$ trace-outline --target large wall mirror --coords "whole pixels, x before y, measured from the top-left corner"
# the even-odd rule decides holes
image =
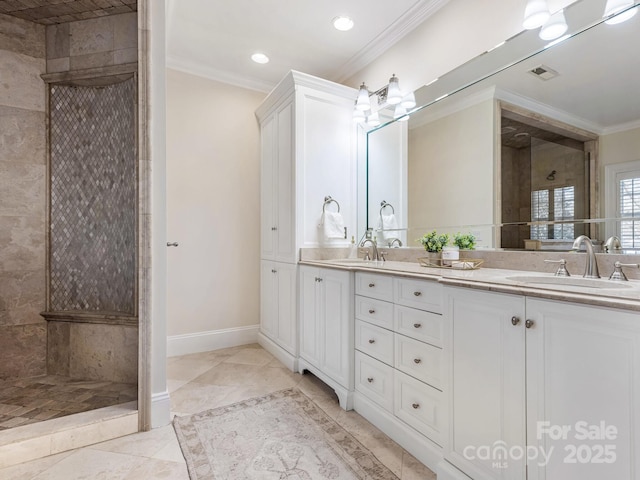
[[[415,92],[419,107],[403,119],[392,121],[367,133],[367,175],[366,226],[375,229],[388,224],[391,213],[397,229],[378,232],[378,240],[385,244],[397,238],[396,245],[417,246],[416,239],[431,229],[452,233],[460,231],[475,233],[480,247],[515,249],[570,249],[573,239],[582,233],[600,241],[617,234],[628,253],[640,248],[640,80],[640,15],[613,26],[600,21],[605,1],[576,2],[564,11],[573,36],[550,47],[537,38],[537,31],[525,31],[498,48],[479,57]]]

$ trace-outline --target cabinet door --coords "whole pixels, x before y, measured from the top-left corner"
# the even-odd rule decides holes
[[[275,341],[278,335],[277,316],[277,285],[276,270],[273,262],[265,261],[261,261],[260,312],[260,328],[262,333]]]
[[[320,336],[317,318],[316,297],[316,293],[318,281],[318,269],[304,265],[300,267],[300,324],[300,356],[314,366],[320,369],[320,361],[319,350]]]
[[[297,325],[296,302],[296,278],[297,264],[278,263],[275,264],[278,291],[277,296],[278,313],[277,314],[277,342],[290,353],[295,356],[297,353]]]
[[[637,313],[537,299],[527,298],[527,318],[535,322],[527,331],[527,391],[528,443],[536,449],[537,456],[528,462],[529,478],[537,480],[563,480],[640,479],[640,376],[640,322]]]
[[[448,406],[450,413],[449,438],[445,440],[445,455],[447,459],[475,480],[492,479],[525,479],[525,458],[505,458],[501,448],[525,448],[525,348],[524,297],[459,288],[448,287],[444,290],[450,350],[449,365]]]
[[[275,114],[265,120],[261,125],[261,258],[272,260],[275,258],[275,234],[277,226],[274,198],[277,186],[277,166],[275,162],[276,154],[276,144],[277,124]]]
[[[275,236],[275,260],[292,263],[297,261],[296,252],[295,224],[294,222],[296,210],[294,184],[295,180],[294,157],[294,116],[293,99],[280,108],[277,112],[277,144],[276,149],[277,179],[274,197],[276,203],[275,208],[277,218]]]
[[[353,347],[354,340],[353,331],[353,290],[351,286],[351,276],[350,272],[327,269],[318,269],[319,278],[318,307],[319,330],[321,341],[321,370],[336,381],[346,388],[350,388],[352,383]]]

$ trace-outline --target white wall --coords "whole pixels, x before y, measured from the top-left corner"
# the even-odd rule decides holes
[[[167,172],[168,242],[179,242],[179,248],[168,248],[168,315],[169,355],[216,348],[227,345],[218,333],[232,342],[259,323],[260,188],[259,131],[254,112],[266,95],[169,69],[167,73]]]

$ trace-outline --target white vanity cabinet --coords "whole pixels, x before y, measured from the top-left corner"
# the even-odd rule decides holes
[[[442,303],[442,287],[437,281],[416,279],[366,272],[356,272],[355,319],[355,409],[424,463],[434,468],[440,458],[446,418],[443,391],[445,387],[444,369]]]
[[[338,204],[350,234],[356,223],[356,131],[352,119],[353,102],[358,90],[297,72],[290,72],[274,89],[256,111],[261,133],[261,206],[260,248],[262,265],[261,312],[259,343],[291,369],[297,371],[298,351],[298,336],[295,329],[298,309],[296,290],[289,297],[289,284],[283,285],[284,279],[270,274],[270,270],[287,271],[287,281],[297,285],[297,265],[300,247],[318,246],[323,242],[318,228],[325,196],[330,196],[338,202],[326,206],[335,211]],[[348,239],[338,239],[331,242],[347,245]]]
[[[347,271],[319,268],[303,265],[300,269],[300,356],[298,365],[299,371],[309,370],[334,389],[340,401],[341,408],[352,409],[353,371],[353,274]]]
[[[444,448],[445,458],[473,479],[522,479],[551,480],[640,479],[640,439],[636,438],[640,430],[640,320],[635,312],[455,287],[446,287],[444,296],[448,320],[449,362],[449,435]]]
[[[293,357],[297,357],[297,314],[296,309],[297,303],[296,299],[297,285],[297,265],[280,262],[261,261],[261,290],[260,295],[261,315],[261,332]],[[289,365],[292,370],[294,365]]]

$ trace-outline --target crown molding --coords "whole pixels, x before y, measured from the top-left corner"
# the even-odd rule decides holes
[[[175,70],[231,85],[265,93],[270,92],[273,88],[273,84],[254,78],[227,72],[183,58],[179,58],[169,55],[166,59],[166,67]]]
[[[338,69],[334,75],[335,81],[339,82],[343,82],[351,77],[375,60],[395,44],[421,24],[428,18],[450,1],[448,0],[420,0],[386,29],[381,34],[368,44]]]
[[[629,122],[609,127],[604,128],[602,131],[602,135],[606,135],[623,132],[635,129],[640,129],[640,120],[635,120],[630,122]]]

